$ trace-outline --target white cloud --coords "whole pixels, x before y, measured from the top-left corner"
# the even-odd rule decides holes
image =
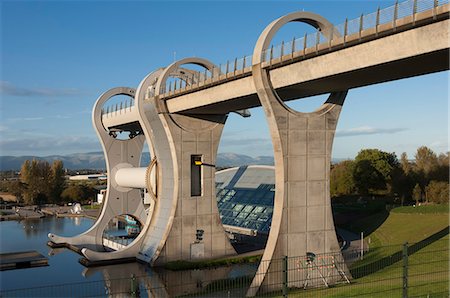
[[[34,136],[24,137],[23,136],[19,139],[14,137],[8,138],[4,138],[0,139],[0,147],[3,155],[14,155],[12,156],[23,155],[50,154],[62,154],[93,151],[101,151],[101,146],[98,140],[94,137],[78,136],[46,136],[38,137]]]
[[[7,95],[25,97],[31,97],[40,96],[53,97],[70,96],[79,95],[83,93],[79,90],[74,88],[66,89],[39,88],[30,88],[20,87],[6,81],[0,81],[0,93]]]
[[[405,128],[376,128],[368,126],[360,126],[362,127],[358,127],[345,130],[337,130],[336,133],[336,137],[341,137],[356,136],[364,135],[385,134],[393,134],[408,130]]]

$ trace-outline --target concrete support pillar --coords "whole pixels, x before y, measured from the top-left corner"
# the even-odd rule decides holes
[[[164,69],[151,74],[144,79],[137,90],[137,104],[140,115],[140,122],[146,132],[146,136],[158,163],[158,178],[157,197],[153,217],[148,223],[147,235],[138,258],[153,264],[161,264],[169,261],[180,260],[210,259],[235,254],[221,223],[217,205],[215,189],[215,164],[217,151],[220,138],[227,115],[189,115],[168,114],[165,102],[159,98],[168,77],[176,74],[181,65],[191,63],[200,65],[208,69],[212,69],[213,65],[204,59],[192,58],[176,62]],[[193,158],[198,158],[203,165],[193,165]],[[146,94],[155,94],[147,98]]]
[[[215,181],[215,169],[216,157],[220,138],[227,116],[223,115],[210,117],[203,119],[181,115],[165,115],[172,138],[177,160],[176,166],[179,173],[177,182],[178,186],[177,205],[172,227],[165,244],[157,260],[157,264],[175,260],[190,260],[218,258],[236,253],[231,245],[222,225],[217,205]],[[195,158],[201,161],[202,165],[195,165]],[[200,176],[200,180],[195,182],[196,174]],[[203,240],[197,240],[197,231],[199,236]]]
[[[257,293],[272,291],[281,289],[283,280],[282,269],[282,257],[287,256],[289,273],[287,277],[287,287],[302,287],[306,275],[292,257],[305,256],[308,251],[317,254],[339,252],[332,215],[329,188],[330,165],[333,139],[339,115],[347,92],[343,91],[331,94],[327,101],[317,111],[310,113],[303,113],[295,111],[286,106],[273,89],[270,80],[270,70],[265,68],[262,61],[264,52],[268,47],[272,38],[282,25],[294,21],[306,22],[323,31],[331,32],[332,25],[318,15],[302,12],[288,15],[272,22],[262,33],[256,45],[253,57],[253,78],[257,93],[266,115],[273,144],[275,164],[275,189],[274,210],[270,232],[261,263],[247,295],[252,297]]]

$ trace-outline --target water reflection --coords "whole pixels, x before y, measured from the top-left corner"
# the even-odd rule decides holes
[[[111,297],[114,296],[135,293],[136,296],[149,297],[169,297],[164,284],[162,282],[157,273],[153,271],[150,267],[134,262],[135,263],[130,263],[97,267],[85,268],[82,273],[84,277],[88,278],[98,273],[102,274],[105,284],[106,294]]]
[[[60,234],[69,236],[78,234],[86,230],[92,225],[93,221],[85,218],[64,218],[49,217],[37,220],[32,220],[0,222],[0,253],[19,251],[34,250],[49,256],[49,266],[16,270],[2,271],[1,276],[1,291],[16,289],[25,289],[21,291],[15,291],[13,295],[24,297],[46,297],[55,296],[59,297],[96,296],[104,297],[111,296],[133,296],[133,292],[141,297],[170,297],[184,295],[191,295],[198,296],[208,291],[218,293],[225,290],[217,286],[217,280],[247,276],[253,276],[256,270],[256,265],[238,265],[214,269],[181,271],[171,271],[158,268],[151,268],[147,264],[135,263],[86,268],[77,261],[81,256],[65,248],[51,249],[46,245],[48,231],[60,230]],[[233,292],[230,296],[240,296],[241,292]],[[242,294],[244,296],[246,288],[244,284]],[[8,296],[3,291],[0,296]]]
[[[253,277],[257,269],[256,264],[239,265],[222,267],[211,269],[196,270],[174,271],[167,270],[160,268],[152,268],[146,265],[138,263],[129,263],[125,264],[113,265],[106,266],[85,268],[82,273],[86,279],[99,273],[103,276],[104,283],[107,295],[112,296],[135,293],[141,297],[173,297],[198,294],[216,292],[218,295],[226,289],[217,287],[219,281],[249,276]],[[242,289],[238,289],[244,294],[247,288],[244,283]]]

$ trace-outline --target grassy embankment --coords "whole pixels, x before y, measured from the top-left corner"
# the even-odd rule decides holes
[[[394,208],[390,213],[380,212],[353,222],[346,226],[354,232],[372,231],[366,235],[365,240],[370,242],[370,249],[363,260],[354,263],[351,268],[352,273],[361,268],[369,269],[366,274],[359,274],[363,277],[353,279],[351,285],[343,285],[328,289],[317,290],[310,293],[328,297],[356,297],[360,296],[381,297],[391,296],[402,297],[402,290],[403,260],[395,257],[402,251],[403,243],[407,242],[411,248],[415,243],[424,244],[431,243],[416,251],[411,252],[408,261],[408,296],[432,295],[429,297],[443,297],[449,294],[449,238],[448,234],[441,238],[442,230],[449,227],[449,204],[446,205],[434,205],[415,207],[411,206]],[[395,261],[386,266],[386,262],[380,262],[391,259]]]

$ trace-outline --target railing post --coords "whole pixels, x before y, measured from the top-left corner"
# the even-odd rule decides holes
[[[398,15],[398,1],[395,2],[394,11],[393,22],[394,32],[396,29],[396,22]]]
[[[295,47],[295,37],[293,37],[291,51],[291,59],[295,58],[294,57]]]
[[[207,75],[207,70],[205,67],[204,74],[204,85],[206,83]],[[199,74],[200,76],[200,73]]]
[[[284,256],[282,260],[282,293],[283,297],[288,297],[288,257],[286,256]]]
[[[379,28],[380,16],[380,7],[378,7],[376,17],[376,36],[378,36],[379,29],[378,26]]]
[[[246,67],[246,56],[244,56],[243,59],[243,69],[242,70],[244,71]]]
[[[272,65],[273,53],[273,46],[272,44],[270,51],[270,58],[269,56],[270,63],[270,67]]]
[[[318,53],[318,46],[320,39],[320,31],[318,28],[316,31],[316,42],[315,46],[316,54]]]
[[[346,44],[346,39],[348,31],[348,18],[345,19],[344,28],[344,34],[343,39],[344,39],[343,41],[345,47]]]
[[[405,242],[403,246],[403,251],[402,255],[403,259],[403,277],[402,296],[403,298],[407,298],[408,296],[408,242]]]
[[[413,26],[415,26],[416,19],[417,7],[417,0],[414,0],[413,3],[413,10],[412,14],[413,20]]]
[[[226,68],[226,72],[225,70],[226,74],[225,73],[226,77],[227,78],[228,78],[229,66],[229,60],[227,60]]]
[[[305,32],[304,39],[303,50],[303,54],[305,57],[306,53],[307,41],[307,35]]]
[[[434,0],[433,15],[433,20],[436,20],[437,15],[436,10],[436,9],[439,4],[438,0]]]
[[[359,40],[361,40],[362,33],[363,27],[363,14],[361,14],[360,19],[359,26],[360,24],[359,29]]]
[[[332,30],[330,30],[330,35],[328,39],[329,49],[330,51],[331,49],[331,47],[334,34],[335,30],[337,31],[337,29],[333,26]]]
[[[281,46],[280,61],[283,61],[284,49],[284,41],[282,41]]]
[[[237,58],[235,58],[234,63],[234,69],[233,76],[237,75],[236,74],[237,66]]]

